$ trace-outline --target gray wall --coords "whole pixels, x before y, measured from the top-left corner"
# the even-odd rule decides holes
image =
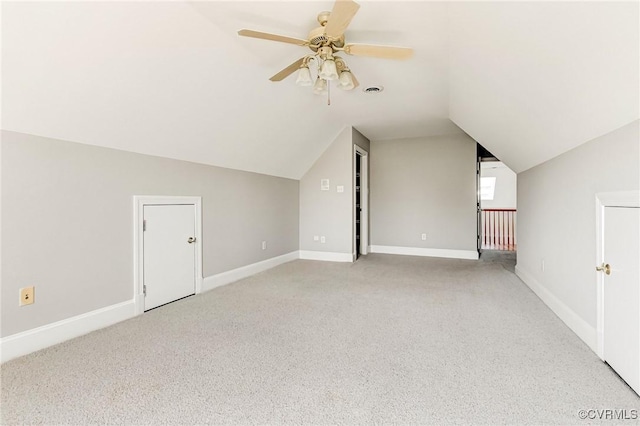
[[[475,159],[476,142],[465,134],[458,134],[434,137],[371,142],[370,176],[371,245],[467,250],[476,250],[476,231],[477,233]],[[427,233],[427,241],[421,241],[421,233]]]
[[[592,327],[596,329],[596,274],[594,270],[596,259],[596,238],[595,193],[602,192],[636,190],[640,188],[639,120],[598,138],[540,165],[518,174],[518,269],[528,274]],[[542,272],[541,263],[544,258],[546,271]]]
[[[2,131],[2,315],[2,337],[131,299],[133,295],[133,195],[166,195],[203,196],[203,267],[204,277],[298,250],[299,186],[298,181],[85,145]],[[36,304],[18,308],[18,290],[27,285],[36,285]],[[261,240],[268,240],[268,250],[261,250]]]
[[[368,152],[370,151],[370,142],[368,138],[367,138],[355,128],[352,128],[352,141],[354,145],[357,145],[362,148]]]
[[[352,130],[350,126],[343,129],[334,141],[300,180],[300,250],[319,251],[341,253],[352,253],[353,217],[353,194],[353,153]],[[330,179],[330,191],[321,191],[321,179]],[[315,235],[326,237],[326,243],[312,240]],[[338,193],[337,189],[338,184],[344,186],[344,193]]]

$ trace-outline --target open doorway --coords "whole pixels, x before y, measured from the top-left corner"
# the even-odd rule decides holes
[[[516,228],[517,214],[517,175],[509,167],[479,145],[478,154],[478,248],[481,253],[486,250],[517,252],[517,232]]]
[[[357,260],[360,256],[368,254],[368,158],[368,152],[357,145],[354,145],[354,210],[354,216],[353,220],[354,226],[353,252],[354,260]]]

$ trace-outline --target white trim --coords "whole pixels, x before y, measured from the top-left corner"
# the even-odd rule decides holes
[[[197,196],[134,196],[133,199],[134,219],[133,217],[134,245],[133,249],[134,257],[133,264],[134,268],[133,291],[133,298],[135,305],[135,310],[136,314],[142,314],[144,310],[143,277],[143,266],[144,262],[143,253],[143,222],[144,214],[143,209],[145,205],[194,205],[195,209],[195,235],[196,239],[195,256],[196,269],[195,274],[196,279],[195,286],[195,293],[198,294],[202,291],[203,273],[202,262],[202,208],[201,197]]]
[[[516,275],[547,305],[553,313],[557,316],[581,339],[595,352],[597,341],[596,330],[565,304],[561,301],[531,275],[516,264],[515,271]]]
[[[614,192],[597,193],[596,198],[603,206],[614,207],[640,207],[640,191],[616,191]]]
[[[370,253],[378,253],[402,255],[434,257],[478,260],[479,256],[478,252],[475,250],[464,250],[442,249],[425,248],[415,247],[385,246],[377,245],[370,245]]]
[[[597,340],[595,352],[604,362],[604,275],[596,273],[596,320]],[[603,264],[604,252],[604,206],[597,193],[596,195],[596,253],[595,266]]]
[[[134,301],[130,300],[99,309],[49,324],[5,337],[0,340],[0,361],[4,362],[39,350],[117,323],[126,320],[135,316]]]
[[[202,291],[208,291],[213,289],[242,279],[264,271],[285,263],[295,260],[299,258],[299,251],[294,251],[289,253],[262,261],[241,267],[204,278],[202,286]]]
[[[605,217],[605,207],[640,207],[640,191],[617,191],[615,192],[597,193],[595,201],[596,207],[596,258],[595,265],[601,265],[604,261],[604,243],[605,237],[604,233]],[[597,312],[597,343],[595,353],[604,361],[604,274],[597,273],[596,289],[597,295],[597,302],[596,306]]]
[[[353,253],[328,252],[312,251],[304,250],[300,250],[299,255],[299,259],[310,260],[328,261],[337,262],[353,262]]]
[[[368,222],[369,210],[369,193],[368,170],[369,153],[363,148],[358,145],[354,144],[353,159],[353,204],[352,209],[353,216],[352,220],[354,225],[353,230],[353,239],[352,243],[353,259],[356,260],[356,232],[355,225],[356,215],[355,206],[356,162],[358,158],[357,153],[361,154],[361,168],[360,172],[361,176],[360,184],[361,204],[360,227],[361,232],[360,239],[360,255],[366,255],[369,251],[369,226]]]

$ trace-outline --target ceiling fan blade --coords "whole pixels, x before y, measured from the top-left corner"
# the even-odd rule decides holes
[[[344,33],[344,32],[357,12],[360,6],[352,0],[336,0],[325,27],[325,35],[330,38],[339,39]]]
[[[381,46],[375,45],[353,44],[349,44],[344,47],[345,53],[352,55],[391,59],[405,59],[410,58],[413,54],[413,49],[404,47]]]
[[[302,57],[270,78],[271,81],[275,82],[283,80],[298,69],[299,69],[303,62],[305,58],[306,57]]]
[[[245,29],[243,29],[238,31],[238,35],[242,36],[268,40],[275,41],[303,46],[308,46],[308,41],[300,39],[284,36],[268,33]]]

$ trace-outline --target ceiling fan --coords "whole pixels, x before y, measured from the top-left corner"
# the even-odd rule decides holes
[[[299,59],[270,78],[274,82],[281,81],[299,69],[296,84],[303,86],[313,86],[314,93],[319,94],[327,91],[328,82],[336,80],[339,88],[350,91],[359,85],[357,80],[342,58],[336,54],[343,53],[348,55],[363,56],[391,59],[406,59],[412,56],[413,52],[412,48],[359,44],[349,44],[345,42],[344,32],[357,12],[360,6],[352,0],[336,0],[331,12],[325,11],[318,14],[317,19],[321,26],[311,30],[306,40],[302,39],[245,29],[238,31],[239,36],[256,38],[292,44],[308,48],[313,52]],[[316,68],[316,78],[314,83],[309,67],[311,62],[315,62]]]

